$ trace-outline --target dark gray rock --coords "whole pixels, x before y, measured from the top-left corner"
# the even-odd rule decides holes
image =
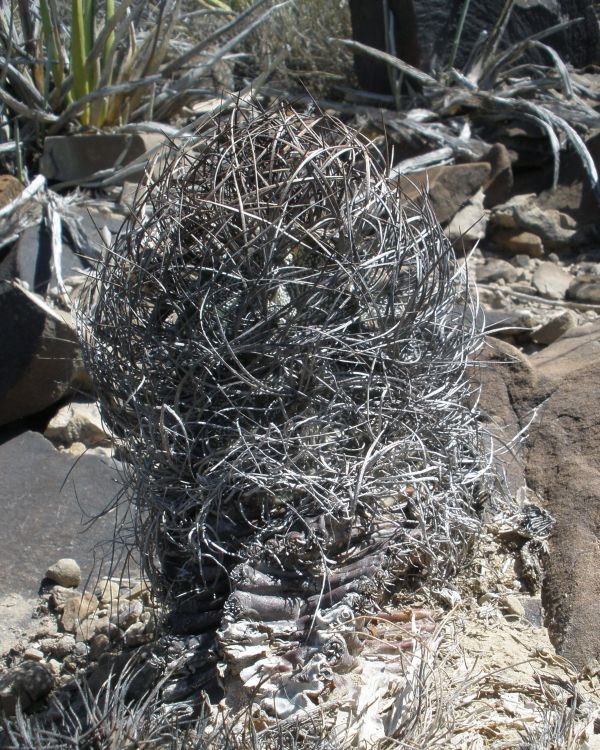
[[[75,558],[83,570],[84,582],[94,566],[94,547],[99,558],[107,551],[97,545],[112,539],[114,531],[114,516],[104,518],[88,528],[82,524],[90,514],[98,513],[114,498],[121,488],[116,469],[98,457],[85,455],[76,460],[71,455],[57,451],[48,440],[38,433],[27,432],[0,444],[0,506],[3,512],[0,527],[0,597],[15,592],[27,598],[36,594],[46,570],[58,557]]]
[[[147,150],[166,142],[162,134],[112,134],[94,134],[59,136],[48,136],[44,142],[44,149],[40,162],[40,171],[48,180],[75,183],[90,180],[95,173],[110,169],[124,167],[145,154]],[[139,179],[143,175],[148,159],[142,161],[133,173],[128,175],[128,179]]]
[[[49,288],[57,285],[58,279],[53,265],[51,241],[51,235],[44,220],[38,225],[27,228],[20,236],[12,253],[6,260],[13,260],[13,266],[12,275],[27,284],[29,289],[41,295],[45,294]],[[63,242],[61,257],[61,274],[63,279],[81,272],[86,266],[67,244]]]
[[[60,260],[60,275],[66,283],[70,278],[90,269],[103,258],[107,246],[120,229],[125,217],[119,213],[85,208],[66,203],[61,209],[62,237]],[[0,257],[0,279],[11,281],[17,279],[25,283],[28,289],[43,296],[53,287],[57,287],[58,281],[52,252],[51,235],[46,219],[42,218],[23,230],[12,247]]]
[[[61,399],[85,379],[78,339],[72,318],[49,307],[41,297],[15,284],[0,281],[0,319],[3,323],[3,333],[0,339],[0,426],[44,410]]]

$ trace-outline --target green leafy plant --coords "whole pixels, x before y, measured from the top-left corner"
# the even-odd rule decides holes
[[[78,122],[82,127],[98,129],[154,118],[169,119],[197,97],[198,81],[210,73],[211,67],[282,4],[271,6],[258,17],[249,18],[266,0],[245,3],[246,9],[214,31],[181,52],[181,45],[172,43],[179,16],[180,0],[160,0],[156,5],[140,0],[71,0],[70,8],[61,14],[60,0],[12,0],[0,6],[0,103],[9,117],[20,116],[26,124],[42,125],[45,133],[57,133],[70,123]],[[167,54],[179,52],[166,61]]]

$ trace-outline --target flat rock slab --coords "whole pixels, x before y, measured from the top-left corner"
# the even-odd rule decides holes
[[[513,427],[504,434],[510,439],[519,427],[530,427],[525,455],[518,456],[517,468],[524,468],[527,482],[556,521],[549,542],[542,593],[545,621],[557,650],[581,669],[600,660],[600,468],[600,323],[596,322],[570,330],[539,353],[527,358],[508,345],[496,343],[491,361],[499,363],[482,377],[484,389],[482,406],[490,416],[490,427]]]
[[[83,456],[78,460],[71,455],[57,451],[51,443],[38,432],[25,432],[0,445],[0,506],[2,510],[2,522],[0,526],[0,601],[7,601],[12,596],[17,595],[28,600],[36,595],[48,567],[59,559],[71,557],[76,559],[83,571],[82,586],[89,574],[96,574],[99,561],[106,549],[96,549],[96,563],[94,557],[94,547],[113,538],[114,515],[110,514],[87,529],[83,524],[87,516],[99,512],[115,497],[121,487],[116,470],[108,461],[96,456]],[[11,608],[7,606],[1,614],[9,616]]]

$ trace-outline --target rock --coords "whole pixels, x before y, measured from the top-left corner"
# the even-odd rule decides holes
[[[533,327],[537,326],[537,322],[530,310],[526,309],[515,308],[507,310],[485,310],[485,331],[488,335],[512,340],[527,335]]]
[[[530,418],[529,396],[537,385],[537,378],[528,358],[520,350],[506,342],[493,338],[488,338],[484,348],[478,355],[478,362],[473,369],[473,378],[481,384],[480,408],[485,431],[485,437],[493,446],[498,468],[506,477],[508,491],[514,496],[520,488],[526,484],[525,475],[524,446],[523,442],[515,439],[521,429],[520,419],[521,415],[524,421]],[[511,450],[506,450],[506,445],[511,445]]]
[[[534,258],[541,258],[544,254],[544,247],[541,238],[533,233],[509,229],[502,229],[500,230],[494,230],[490,238],[495,246],[514,255],[527,255]]]
[[[510,155],[505,145],[501,143],[496,143],[490,150],[486,156],[486,160],[490,162],[491,168],[491,173],[488,182],[484,186],[484,208],[489,209],[499,204],[504,203],[510,199],[513,190],[514,180]]]
[[[517,281],[523,274],[510,263],[504,260],[492,258],[488,260],[484,266],[478,267],[476,274],[478,283],[491,283],[503,278],[508,284]]]
[[[60,675],[62,667],[61,663],[55,659],[49,659],[47,663],[52,673],[56,676]]]
[[[31,647],[25,649],[23,653],[23,658],[27,660],[36,661],[42,661],[44,657],[44,653],[41,650]]]
[[[137,599],[148,600],[151,594],[151,590],[149,584],[145,581],[141,581],[136,583],[129,589],[124,591],[123,594],[127,599],[132,600]]]
[[[554,342],[568,331],[577,326],[577,315],[572,311],[567,309],[554,316],[545,323],[534,330],[531,335],[532,340],[539,344],[547,345]]]
[[[490,215],[490,221],[491,225],[507,229],[520,230],[534,234],[540,238],[545,248],[552,250],[568,249],[577,244],[579,236],[576,230],[576,224],[568,215],[555,210],[542,210],[536,203],[536,194],[517,195],[508,202],[493,209]]]
[[[48,568],[46,572],[46,577],[63,587],[77,587],[81,581],[81,569],[77,562],[71,558],[62,558]],[[62,605],[64,606],[66,602],[66,598]],[[65,597],[69,599],[72,597]]]
[[[519,598],[514,595],[505,595],[500,598],[499,603],[500,607],[508,614],[520,617],[525,617],[525,610]]]
[[[77,442],[83,443],[86,447],[103,446],[110,446],[112,441],[110,435],[104,427],[97,404],[76,400],[61,408],[50,421],[44,433],[47,438],[56,443],[67,445]]]
[[[89,617],[82,622],[78,623],[75,629],[75,639],[77,643],[90,641],[99,634],[109,636],[110,623],[108,617],[104,616],[105,617]]]
[[[551,636],[560,653],[581,668],[592,659],[600,658],[600,632],[597,625],[600,620],[600,505],[600,426],[597,416],[600,411],[600,322],[572,329],[552,344],[531,357],[530,361],[539,380],[534,399],[543,405],[537,425],[531,432],[527,465],[528,484],[543,500],[546,508],[557,521],[550,538],[542,597]]]
[[[114,625],[118,626],[120,629],[125,630],[138,621],[143,611],[143,603],[139,600],[134,600],[132,601],[126,601],[120,604],[116,612],[113,613],[110,618],[110,622]]]
[[[84,592],[80,597],[69,599],[65,603],[61,619],[62,626],[66,632],[75,633],[77,626],[98,609],[98,600],[94,595],[88,592]]]
[[[514,256],[513,261],[516,266],[523,269],[527,270],[531,269],[533,264],[530,256],[525,254],[518,254]]]
[[[39,645],[44,654],[47,654],[58,659],[63,659],[74,651],[76,642],[72,634],[64,634],[56,638],[46,638],[41,640]]]
[[[560,266],[551,262],[542,262],[535,270],[532,278],[532,282],[539,294],[549,299],[558,300],[564,299],[566,293],[572,281],[572,276]]]
[[[566,297],[570,300],[585,304],[600,304],[600,277],[592,274],[583,274],[574,279],[568,288]]]
[[[5,278],[18,279],[26,285],[28,289],[40,295],[45,296],[49,288],[58,285],[58,279],[54,266],[51,239],[51,233],[46,222],[43,218],[41,221],[28,227],[22,231],[14,247],[0,263],[0,274]],[[67,280],[71,276],[81,273],[87,267],[83,262],[71,249],[65,241],[62,245],[61,262],[61,274],[63,279]]]
[[[69,315],[50,308],[41,297],[16,284],[0,282],[0,318],[3,322],[3,334],[0,340],[0,426],[43,410],[70,393],[82,376],[83,366],[77,334],[73,319]]]
[[[118,166],[122,167],[136,160],[141,159],[139,167],[127,176],[129,180],[142,178],[149,160],[143,157],[147,151],[165,143],[165,137],[160,133],[140,134],[99,133],[95,134],[57,136],[45,137],[44,148],[40,162],[40,172],[49,180],[65,182],[83,183],[92,179],[95,173]]]
[[[457,212],[450,222],[446,230],[446,235],[454,245],[458,251],[462,250],[469,251],[481,240],[485,237],[488,218],[483,206],[483,192],[479,191],[466,205]]]
[[[526,453],[518,442],[510,452],[504,453],[510,488],[527,485],[556,522],[547,543],[548,551],[544,557],[543,606],[552,641],[560,653],[581,669],[592,660],[600,658],[600,596],[600,424],[597,416],[600,411],[600,321],[570,330],[553,343],[529,357],[499,340],[481,354],[490,361],[505,363],[482,370],[483,390],[480,404],[487,417],[485,426],[495,434],[501,428],[499,447],[505,446],[520,429],[527,428],[529,435]],[[531,423],[532,409],[537,409],[538,418]]]
[[[84,268],[95,267],[97,261],[102,260],[105,256],[107,249],[125,221],[126,215],[117,210],[115,205],[107,206],[102,205],[81,207],[75,204],[68,204],[62,209],[61,216],[65,231],[65,240],[79,262]],[[72,272],[64,273],[65,279],[72,275]]]
[[[536,173],[534,178],[536,183],[529,188],[538,191],[540,184],[547,188],[537,196],[537,204],[542,211],[555,209],[572,217],[580,228],[593,227],[598,223],[598,204],[591,187],[589,179],[584,170],[579,156],[574,151],[561,154],[559,178],[559,183],[556,189],[551,189],[553,165],[549,163],[544,169],[542,174]],[[596,133],[593,137],[586,141],[586,146],[598,169],[600,169],[600,133]]]
[[[72,588],[68,588],[63,586],[58,585],[53,587],[50,597],[50,602],[56,611],[61,613],[64,609],[65,604],[67,600],[80,597],[81,593]]]
[[[14,715],[19,702],[22,709],[27,710],[35,703],[50,693],[54,686],[54,678],[50,669],[44,664],[33,661],[26,661],[0,675],[0,713],[9,716]]]
[[[101,654],[105,653],[110,647],[111,642],[107,635],[103,633],[97,633],[90,639],[90,655],[92,659],[97,660]]]
[[[8,204],[20,195],[24,188],[23,184],[15,177],[11,175],[4,174],[0,176],[0,208],[1,208]]]
[[[115,467],[94,456],[83,456],[76,463],[71,456],[58,452],[50,442],[39,433],[25,432],[0,443],[0,506],[4,510],[0,528],[0,598],[15,591],[25,597],[33,596],[39,591],[40,573],[45,571],[49,561],[58,557],[73,557],[75,553],[83,570],[91,571],[104,553],[102,545],[112,538],[114,531],[114,518],[104,516],[87,528],[82,523],[91,514],[97,514],[113,501],[121,486]]]
[[[101,604],[110,606],[117,605],[120,594],[120,587],[117,582],[107,579],[102,579],[99,583],[94,593],[98,596]]]
[[[125,645],[129,647],[138,646],[148,641],[148,636],[146,632],[146,625],[142,622],[133,622],[127,629],[124,634],[124,639]]]
[[[74,652],[75,657],[84,658],[89,655],[89,646],[81,640],[77,641]]]
[[[491,173],[490,163],[484,162],[473,162],[475,163],[435,167],[399,177],[398,182],[400,189],[408,200],[417,201],[426,190],[428,185],[428,194],[435,214],[440,224],[445,224],[451,220],[458,211],[462,207],[479,191],[489,178]]]

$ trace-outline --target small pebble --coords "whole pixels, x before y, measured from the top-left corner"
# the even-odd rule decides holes
[[[89,652],[89,648],[87,644],[83,642],[77,642],[75,646],[74,653],[77,656],[82,657],[87,656],[88,652]]]
[[[53,674],[58,675],[60,674],[62,666],[60,662],[58,660],[54,659],[50,659],[47,663],[49,667]]]
[[[44,653],[38,648],[28,647],[30,648],[25,649],[23,656],[26,659],[34,661],[42,661],[44,657]]]
[[[90,640],[90,654],[91,658],[97,660],[99,656],[108,650],[110,646],[110,639],[105,633],[98,633]]]

